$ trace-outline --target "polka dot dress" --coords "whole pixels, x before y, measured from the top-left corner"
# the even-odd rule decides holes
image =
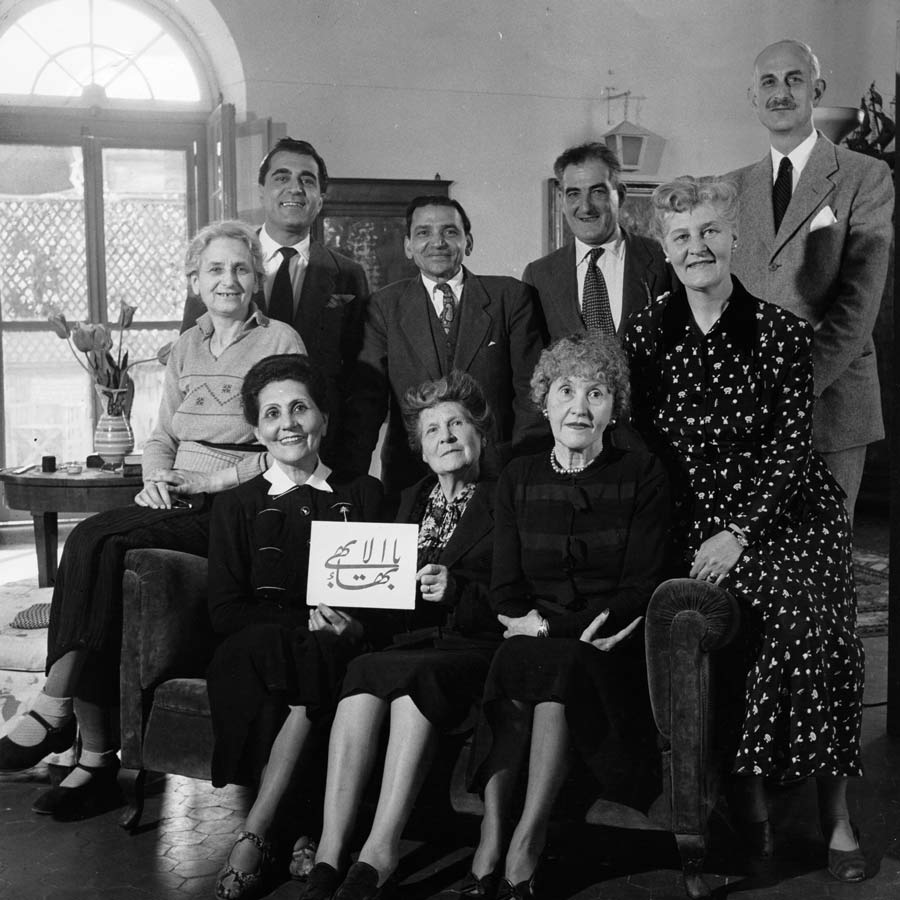
[[[722,584],[739,601],[752,652],[746,684],[746,707],[733,769],[738,775],[860,775],[859,741],[864,667],[863,647],[855,632],[856,598],[853,580],[850,531],[841,491],[819,456],[812,452],[812,327],[786,311],[751,297],[736,280],[728,306],[705,336],[696,325],[683,291],[662,297],[632,317],[624,343],[632,364],[633,402],[637,426],[666,463],[672,477],[676,508],[674,536],[685,575],[701,542],[733,523],[744,530],[750,544]]]

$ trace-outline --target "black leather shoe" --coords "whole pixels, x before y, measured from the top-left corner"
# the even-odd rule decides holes
[[[838,881],[845,883],[857,883],[866,879],[866,861],[859,845],[859,829],[851,823],[851,827],[858,846],[853,850],[844,851],[828,848],[828,862],[827,869],[830,875]],[[822,830],[827,842],[830,837],[829,832],[834,828],[826,828],[827,823],[822,822]]]
[[[117,782],[119,763],[117,759],[114,765],[97,768],[88,767],[79,763],[75,768],[79,768],[92,774],[90,780],[78,787],[54,787],[40,794],[32,806],[32,811],[41,815],[51,815],[58,819],[65,821],[78,820],[101,814],[122,805],[123,798]]]
[[[342,880],[340,875],[336,869],[327,863],[316,863],[310,871],[298,896],[298,900],[331,900],[336,890],[340,885]]]
[[[454,892],[463,897],[472,897],[485,898],[485,900],[495,900],[500,886],[501,876],[498,871],[491,872],[479,878],[470,871]]]
[[[535,874],[531,878],[514,885],[507,879],[502,880],[497,896],[497,900],[539,900],[539,895],[535,889]]]
[[[0,773],[23,771],[34,766],[50,753],[60,753],[72,746],[76,735],[76,722],[73,716],[60,727],[53,727],[39,714],[34,711],[30,711],[26,714],[36,720],[46,731],[44,738],[34,746],[23,746],[14,742],[7,735],[0,739]]]
[[[378,886],[379,875],[377,870],[366,862],[357,862],[350,867],[344,880],[334,895],[333,900],[386,900],[393,885],[393,878],[388,878],[382,886]]]

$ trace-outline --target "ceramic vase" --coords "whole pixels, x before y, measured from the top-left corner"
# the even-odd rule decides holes
[[[100,388],[98,385],[97,390],[102,410],[94,432],[94,450],[108,465],[119,465],[134,448],[134,438],[130,423],[123,409],[123,403],[128,390]]]

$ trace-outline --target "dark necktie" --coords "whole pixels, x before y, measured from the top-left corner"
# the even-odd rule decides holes
[[[597,265],[597,260],[604,252],[603,248],[594,248],[590,250],[587,270],[584,279],[582,306],[582,314],[585,325],[589,334],[601,334],[615,336],[615,326],[611,311],[609,296],[605,280]]]
[[[777,233],[791,199],[792,191],[792,163],[786,156],[781,159],[776,179],[774,183],[772,195],[775,231]]]
[[[446,283],[440,283],[435,286],[443,295],[443,307],[440,314],[440,320],[445,333],[449,333],[455,316],[455,299],[451,287]]]
[[[290,271],[290,259],[298,253],[293,247],[280,247],[279,251],[283,258],[274,279],[268,305],[268,314],[270,318],[289,324],[293,323],[293,290]]]

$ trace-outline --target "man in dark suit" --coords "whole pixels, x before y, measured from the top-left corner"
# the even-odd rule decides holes
[[[266,220],[259,233],[266,272],[264,291],[253,298],[268,315],[292,325],[302,338],[311,359],[326,377],[331,411],[328,432],[323,442],[322,456],[334,466],[334,450],[351,372],[360,348],[368,288],[365,272],[359,264],[310,239],[310,229],[321,210],[329,181],[325,162],[309,142],[283,138],[269,151],[258,169],[259,194]],[[181,331],[193,325],[205,309],[198,297],[187,298]]]
[[[421,271],[416,278],[396,282],[375,293],[369,303],[364,335],[340,443],[343,467],[353,474],[367,472],[383,419],[390,412],[382,453],[382,480],[390,497],[425,474],[422,461],[409,449],[399,403],[408,388],[444,375],[454,368],[467,372],[479,382],[496,417],[493,439],[523,449],[546,439],[547,427],[529,401],[529,380],[544,342],[541,318],[529,288],[511,277],[475,275],[463,267],[463,258],[472,251],[473,238],[469,219],[459,202],[442,196],[415,197],[406,211],[405,253]]]
[[[835,145],[813,127],[812,114],[825,89],[816,57],[807,45],[787,39],[765,48],[757,58],[749,98],[770,138],[770,150],[761,161],[730,173],[740,192],[739,232],[732,270],[752,294],[786,308],[814,325],[814,397],[813,440],[846,494],[851,518],[863,470],[867,444],[884,436],[877,369],[872,334],[886,282],[891,247],[893,195],[889,168],[882,162]]]
[[[619,225],[619,208],[625,197],[625,187],[620,180],[621,166],[615,153],[603,143],[593,142],[567,149],[555,162],[554,169],[566,220],[574,238],[561,248],[526,265],[522,280],[537,290],[551,340],[586,330],[597,330],[622,336],[629,315],[671,288],[671,275],[660,246],[655,241],[625,232]]]

